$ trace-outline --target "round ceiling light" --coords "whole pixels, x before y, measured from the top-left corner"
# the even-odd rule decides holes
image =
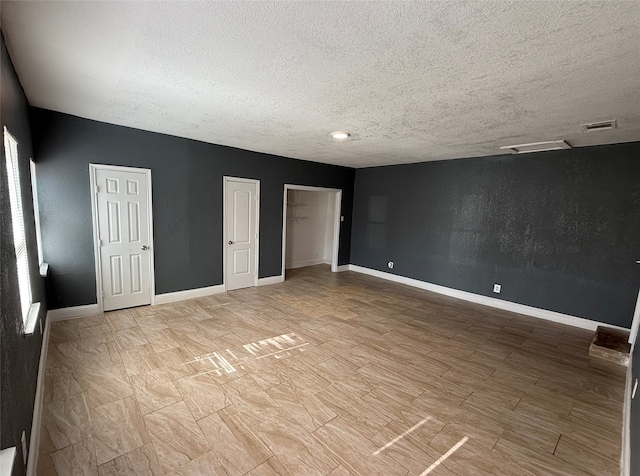
[[[330,136],[334,139],[339,140],[345,140],[349,138],[351,134],[347,132],[341,131],[335,131],[331,133],[330,132]]]

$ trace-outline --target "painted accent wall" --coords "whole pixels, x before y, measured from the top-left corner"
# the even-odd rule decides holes
[[[152,172],[156,295],[217,285],[223,283],[222,226],[223,175],[260,179],[260,249],[259,278],[281,275],[283,190],[285,183],[343,189],[342,213],[345,217],[340,237],[339,264],[350,263],[351,217],[353,198],[354,169],[292,159],[243,150],[98,122],[42,109],[31,108],[35,152],[39,166],[37,177],[44,257],[51,267],[48,283],[50,307],[54,309],[97,303],[89,181],[89,163],[149,168]]]
[[[42,337],[38,324],[32,336],[25,336],[21,311],[12,227],[12,221],[4,146],[0,146],[2,161],[0,165],[0,228],[1,250],[0,349],[0,448],[17,447],[16,465],[13,472],[14,476],[25,474],[20,440],[22,431],[26,432],[27,442],[29,446]],[[39,320],[44,320],[47,309],[45,283],[39,272],[29,162],[32,155],[31,135],[28,114],[28,103],[2,38],[1,43],[0,85],[1,95],[0,121],[18,141],[19,168],[33,301],[41,303]]]
[[[456,289],[624,327],[630,327],[640,282],[640,233],[640,142],[539,153],[463,159],[361,169],[356,170],[351,262],[358,265]],[[501,294],[492,293],[494,282],[502,285]],[[389,260],[394,261],[394,270],[386,268]]]

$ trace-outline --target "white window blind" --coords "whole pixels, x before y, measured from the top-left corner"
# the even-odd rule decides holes
[[[44,263],[43,257],[42,244],[40,224],[40,218],[37,194],[36,167],[36,165],[32,158],[30,160],[30,171],[31,177],[32,191],[34,210],[34,215],[36,235],[37,246],[38,256],[38,265],[40,266]]]
[[[17,142],[5,127],[4,132],[4,143],[12,219],[14,243],[16,256],[18,280],[23,320],[27,319],[32,298],[29,272],[29,268],[26,241],[20,184],[18,160]]]

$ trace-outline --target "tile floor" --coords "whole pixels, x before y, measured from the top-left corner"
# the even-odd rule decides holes
[[[284,283],[152,307],[144,307],[53,323],[50,336],[38,474],[45,475],[328,475],[618,475],[624,379],[593,366],[586,355],[592,333],[456,300],[350,272],[332,274],[325,265],[291,271]]]

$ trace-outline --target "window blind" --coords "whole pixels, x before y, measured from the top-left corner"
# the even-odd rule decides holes
[[[10,197],[13,233],[19,288],[23,320],[26,320],[32,300],[27,249],[20,183],[17,142],[5,127],[4,132],[4,143],[9,191]]]

